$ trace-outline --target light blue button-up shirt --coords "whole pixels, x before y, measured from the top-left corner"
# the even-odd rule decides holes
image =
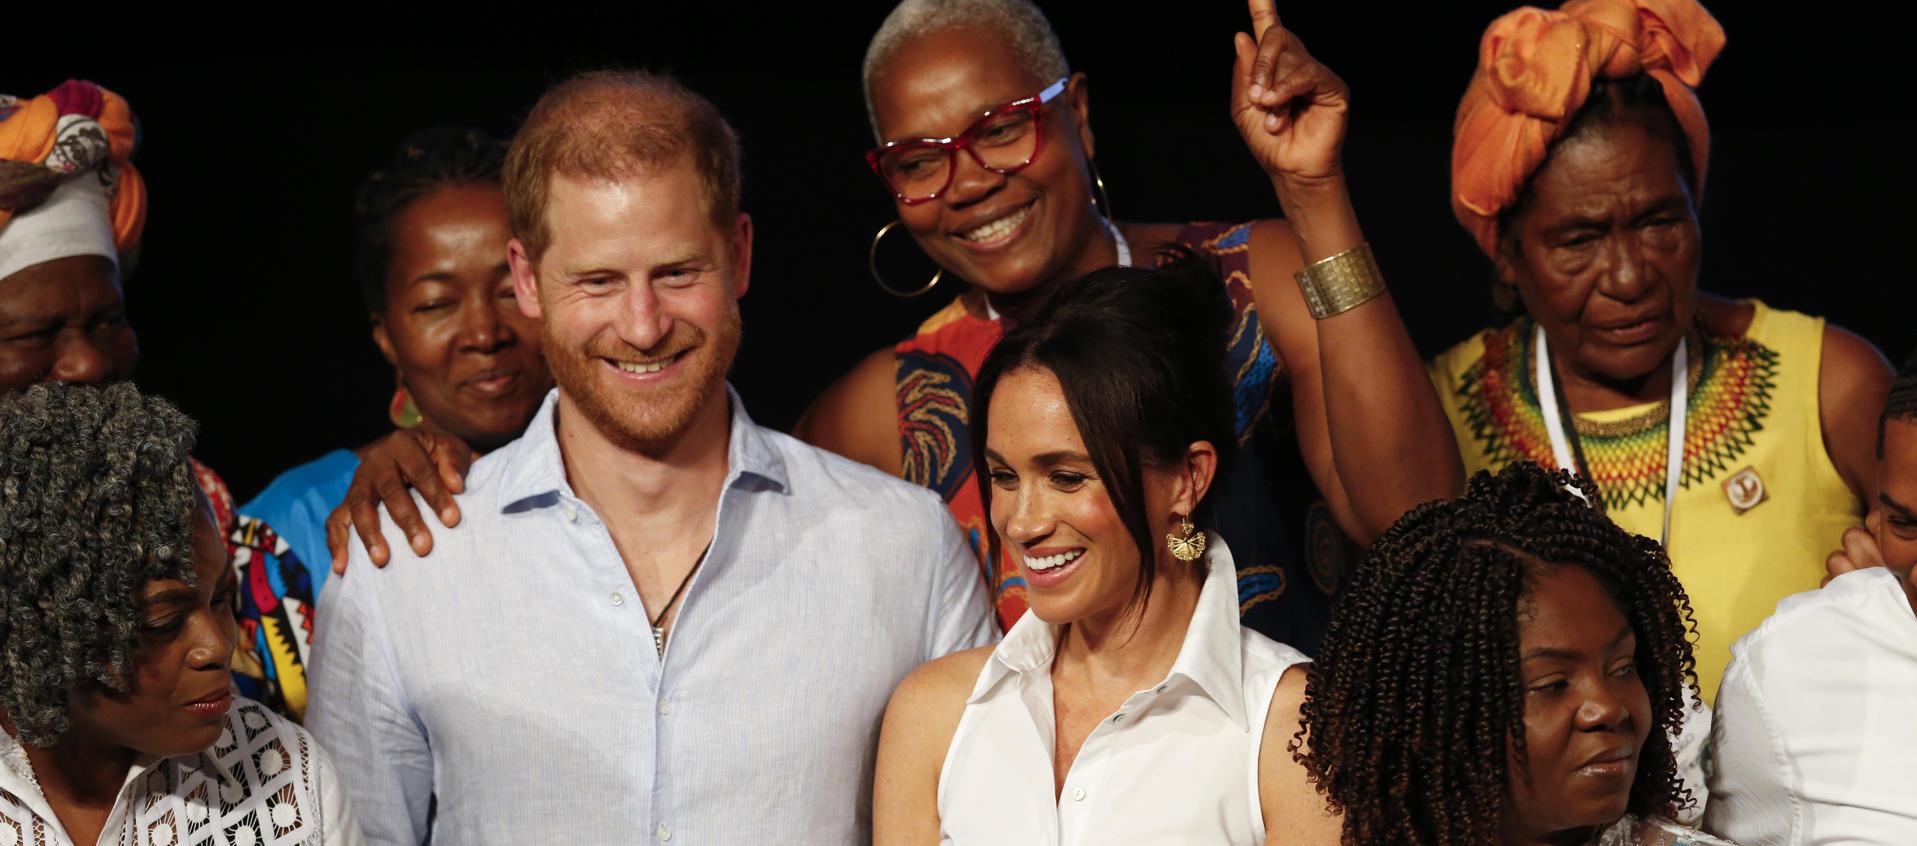
[[[520,439],[476,462],[460,500],[461,526],[438,530],[429,560],[395,543],[391,565],[377,570],[355,543],[347,576],[329,580],[319,606],[307,725],[333,757],[370,843],[418,843],[426,833],[429,799],[437,797],[433,834],[436,843],[854,843],[869,840],[871,780],[880,719],[894,685],[920,662],[991,641],[994,633],[979,568],[936,494],[752,424],[734,393],[726,477],[709,555],[688,586],[663,659],[655,651],[649,620],[605,525],[568,485],[554,428],[555,391]]]

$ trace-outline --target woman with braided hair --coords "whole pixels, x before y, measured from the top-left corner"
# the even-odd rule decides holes
[[[234,695],[232,668],[239,633],[233,611],[237,584],[215,516],[190,463],[196,425],[170,404],[123,382],[104,387],[51,383],[0,395],[0,729],[0,842],[49,846],[80,844],[357,844],[361,838],[325,755],[306,732],[254,701]]]
[[[1566,486],[1593,496],[1589,483],[1527,463],[1513,463],[1499,474],[1477,473],[1462,498],[1425,504],[1406,514],[1377,541],[1341,599],[1309,676],[1294,753],[1331,807],[1343,815],[1343,843],[1463,846],[1541,843],[1679,846],[1724,842],[1666,820],[1691,802],[1670,739],[1685,720],[1686,691],[1696,689],[1689,601],[1657,542],[1622,530]]]

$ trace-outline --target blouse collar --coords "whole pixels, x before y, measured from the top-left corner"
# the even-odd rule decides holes
[[[1216,533],[1209,533],[1204,561],[1208,569],[1194,613],[1178,655],[1159,691],[1169,692],[1176,683],[1190,682],[1197,690],[1216,704],[1240,730],[1248,729],[1243,686],[1243,659],[1236,568],[1227,544]],[[1056,653],[1060,626],[1043,621],[1029,609],[996,647],[967,704],[976,704],[990,697],[997,686],[1007,678],[1049,672]]]

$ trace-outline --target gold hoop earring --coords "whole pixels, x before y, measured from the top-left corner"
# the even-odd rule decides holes
[[[1088,164],[1096,192],[1094,204],[1107,219],[1113,219],[1112,205],[1105,185],[1094,161],[1088,159]]]
[[[878,286],[887,293],[900,298],[913,298],[924,294],[932,290],[942,278],[943,268],[941,267],[928,282],[918,289],[907,291],[894,288],[886,283],[878,269],[876,256],[881,239],[891,231],[902,224],[902,220],[894,220],[881,227],[873,238],[869,249],[868,262],[871,274]]]
[[[1207,544],[1206,535],[1195,527],[1188,516],[1181,516],[1178,530],[1166,535],[1166,545],[1171,554],[1180,561],[1189,562],[1196,560],[1202,556]]]

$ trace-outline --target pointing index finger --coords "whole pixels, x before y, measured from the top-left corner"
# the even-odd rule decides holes
[[[1275,0],[1248,0],[1249,11],[1252,19],[1254,39],[1262,41],[1266,31],[1272,27],[1282,25],[1275,7]]]

